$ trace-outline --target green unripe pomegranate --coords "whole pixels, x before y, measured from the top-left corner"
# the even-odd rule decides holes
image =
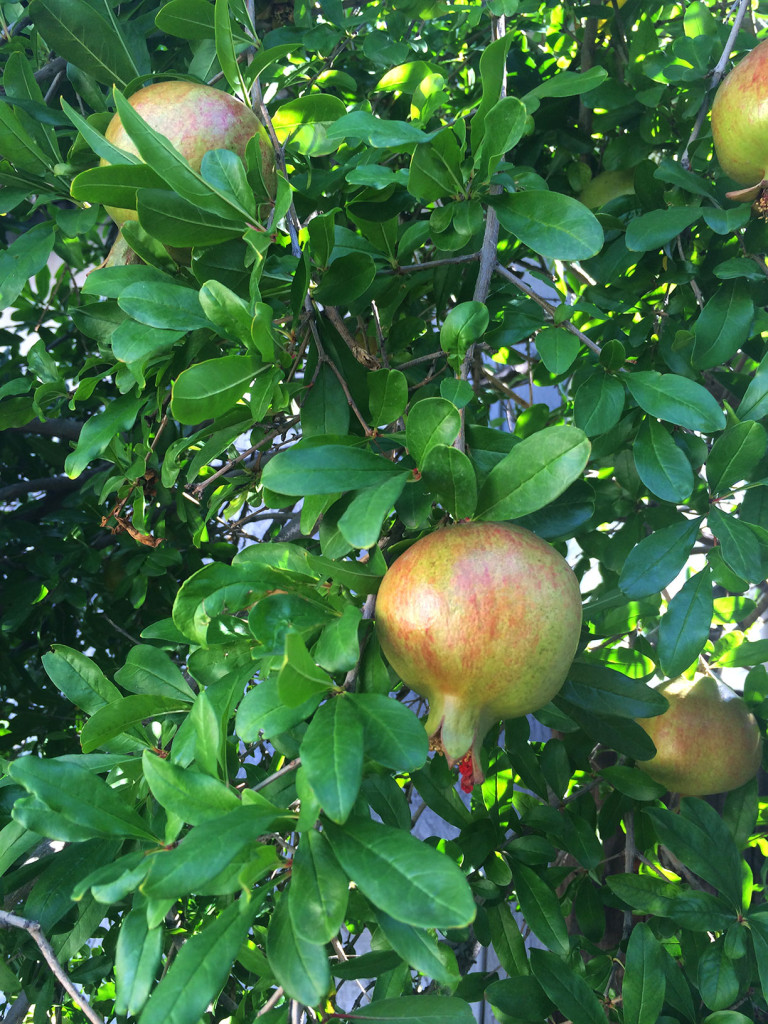
[[[258,136],[261,153],[263,178],[269,194],[274,196],[276,187],[274,150],[265,127],[251,109],[230,95],[210,86],[184,81],[164,81],[151,84],[133,94],[128,102],[154,130],[166,137],[195,171],[199,171],[204,154],[213,149],[229,149],[245,160],[246,146],[252,137]],[[138,151],[125,130],[119,115],[114,115],[104,135],[115,146],[138,157]],[[137,220],[136,210],[106,207],[108,213],[119,227],[129,220]]]
[[[657,688],[669,701],[669,708],[659,716],[637,720],[653,741],[657,751],[655,758],[637,763],[647,774],[671,791],[686,796],[703,796],[729,791],[739,787],[755,776],[761,764],[763,742],[759,726],[743,699],[727,686],[708,675],[703,675],[691,680],[681,678],[665,682]]]
[[[574,656],[580,633],[582,611],[578,580],[564,559],[547,543],[522,527],[493,523],[464,523],[441,529],[420,539],[396,559],[383,578],[376,604],[376,626],[384,654],[408,687],[429,700],[428,731],[432,748],[443,752],[451,766],[459,761],[465,790],[484,779],[477,754],[484,735],[495,721],[526,715],[541,708],[560,690]]]

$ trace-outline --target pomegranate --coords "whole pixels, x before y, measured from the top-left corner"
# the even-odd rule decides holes
[[[212,149],[228,149],[236,153],[244,160],[247,142],[255,135],[259,137],[264,181],[270,194],[275,194],[275,164],[274,151],[265,128],[252,110],[230,95],[212,87],[185,81],[164,81],[151,84],[133,94],[128,102],[152,128],[167,138],[195,171],[199,171],[204,154]],[[125,130],[119,116],[115,114],[104,135],[115,146],[135,155],[140,155]],[[136,211],[107,207],[107,212],[120,227],[127,220],[137,220]]]
[[[561,687],[576,650],[580,632],[582,610],[578,582],[565,560],[546,542],[522,527],[495,523],[463,523],[439,530],[420,539],[397,558],[385,575],[377,596],[376,625],[382,648],[392,666],[408,686],[429,700],[430,710],[426,725],[432,749],[443,752],[451,766],[459,762],[463,789],[468,791],[483,778],[477,751],[492,723],[536,711],[549,701]]]
[[[732,69],[719,86],[712,106],[711,125],[716,154],[721,167],[730,178],[748,188],[727,194],[732,198],[751,202],[758,198],[763,188],[768,169],[768,39],[757,45]]]
[[[669,701],[669,708],[659,716],[637,720],[653,741],[658,753],[651,760],[638,762],[638,766],[669,790],[688,796],[705,796],[738,788],[755,776],[760,766],[762,753],[762,736],[757,722],[742,698],[724,684],[707,675],[702,675],[693,680],[681,678],[665,682],[657,688]]]

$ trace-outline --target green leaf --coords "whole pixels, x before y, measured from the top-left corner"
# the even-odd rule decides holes
[[[664,1002],[666,986],[666,979],[662,948],[648,925],[639,921],[632,930],[627,948],[623,989],[624,1024],[656,1024]]]
[[[536,347],[546,368],[552,373],[558,375],[564,373],[571,367],[579,352],[581,344],[574,334],[564,328],[548,327],[540,331],[536,336]],[[605,378],[606,382],[615,378]],[[623,388],[622,390],[622,407],[623,405]]]
[[[363,751],[363,725],[350,699],[341,696],[327,702],[316,713],[301,742],[300,754],[307,781],[326,815],[338,824],[343,824],[347,819],[355,803],[362,779]]]
[[[358,110],[346,114],[327,129],[327,140],[356,139],[372,147],[385,149],[395,146],[416,145],[430,141],[439,132],[425,133],[409,122],[380,118],[366,111]]]
[[[653,371],[640,371],[624,375],[624,379],[633,398],[643,410],[658,419],[696,431],[708,433],[719,431],[725,427],[725,415],[714,397],[701,384],[676,374]]]
[[[329,94],[311,93],[291,100],[279,106],[272,116],[273,125],[279,141],[291,148],[295,147],[303,156],[320,156],[338,149],[338,140],[328,140],[328,130],[333,124],[346,115],[346,107],[338,97]]]
[[[411,160],[408,181],[408,192],[422,202],[430,202],[450,196],[460,196],[463,191],[463,176],[461,170],[462,150],[455,131],[450,127],[446,127],[428,142],[415,147]]]
[[[381,482],[358,493],[353,499],[338,520],[338,527],[342,535],[353,547],[365,549],[372,547],[379,540],[383,522],[390,513],[411,475],[410,470],[387,478]]]
[[[408,402],[408,383],[404,373],[400,370],[384,368],[370,372],[367,378],[369,393],[370,422],[375,426],[384,426],[396,420],[403,414]]]
[[[372,258],[368,253],[356,252],[338,256],[323,274],[320,284],[313,293],[313,297],[325,305],[342,305],[348,303],[364,294],[373,282],[376,275],[376,267]]]
[[[122,87],[149,70],[149,60],[144,37],[131,32],[130,40],[126,38],[110,7],[105,3],[90,3],[85,0],[36,0],[29,9],[36,26],[50,47],[72,64],[93,77],[97,82],[110,87],[116,82]]]
[[[460,414],[454,405],[443,398],[431,397],[422,400],[414,404],[406,419],[406,445],[411,455],[420,467],[429,451],[437,445],[451,445],[458,436],[461,424]]]
[[[403,471],[390,461],[365,449],[333,444],[309,447],[294,447],[279,453],[267,464],[262,473],[262,485],[280,494],[297,495],[332,494],[349,490],[357,490],[382,482],[385,476],[397,474]]]
[[[142,188],[137,191],[137,212],[140,225],[150,235],[165,245],[183,248],[194,246],[212,246],[242,236],[246,228],[246,218],[234,220],[235,214],[227,219],[166,190]]]
[[[141,1012],[154,986],[162,951],[163,930],[159,927],[148,928],[146,909],[138,905],[123,917],[118,936],[115,955],[115,1013],[122,1015],[136,1015]]]
[[[237,859],[241,853],[256,843],[258,837],[270,829],[277,815],[277,809],[256,804],[248,805],[241,804],[225,814],[194,826],[180,842],[170,849],[161,849],[151,854],[148,873],[140,886],[141,891],[151,898],[172,899],[191,893],[204,893],[208,884]]]
[[[700,932],[725,929],[736,920],[733,911],[725,901],[711,894],[654,876],[644,875],[614,875],[606,878],[606,883],[611,892],[638,913],[654,915],[663,918],[668,918],[681,927]]]
[[[113,789],[99,777],[78,763],[57,758],[43,759],[28,755],[13,762],[8,769],[9,776],[25,788],[43,805],[76,827],[82,838],[105,836],[131,837],[152,842],[156,839],[134,809],[125,802],[126,791]],[[22,808],[23,801],[17,801],[12,815],[23,823]]]
[[[171,409],[174,417],[184,424],[196,424],[208,419],[221,417],[239,403],[257,375],[264,367],[260,357],[248,355],[232,355],[208,360],[194,365],[183,371],[173,383]]]
[[[288,996],[305,1005],[314,1006],[321,1002],[331,986],[330,970],[327,955],[323,946],[307,940],[297,933],[289,907],[290,897],[282,897],[272,913],[267,933],[266,950],[270,966],[276,979]]]
[[[54,233],[49,222],[33,226],[11,242],[0,255],[0,309],[4,309],[14,303],[28,282],[34,278],[47,263],[51,255],[55,238]]]
[[[728,361],[748,339],[754,316],[754,305],[747,283],[738,280],[726,285],[721,285],[707,302],[694,325],[694,343],[691,359],[692,365],[698,369],[707,369]]]
[[[514,886],[521,912],[534,934],[559,957],[567,957],[570,946],[566,923],[561,910],[559,900],[548,884],[534,871],[518,862],[513,868]]]
[[[294,932],[301,940],[322,945],[336,937],[343,923],[348,901],[349,890],[348,879],[336,860],[323,833],[311,829],[302,835],[293,860],[288,897],[288,907]]]
[[[519,974],[515,970],[512,977],[491,983],[485,991],[485,996],[491,1006],[497,1013],[521,1020],[542,1022],[555,1012],[555,1006],[545,994],[541,985],[532,975]]]
[[[717,811],[703,800],[695,797],[686,797],[680,801],[680,813],[676,814],[664,808],[648,808],[643,812],[651,818],[659,839],[691,870],[713,886],[739,911],[742,905],[741,859],[737,848],[729,831]]]
[[[749,384],[742,400],[737,408],[736,413],[740,420],[751,420],[755,421],[763,419],[768,413],[768,354],[761,361],[752,379]]]
[[[47,674],[56,687],[61,690],[70,701],[86,713],[90,715],[106,704],[121,697],[120,690],[109,680],[92,660],[80,652],[61,644],[54,644],[51,652],[42,656],[42,664]]]
[[[698,220],[702,213],[701,208],[676,206],[652,211],[633,218],[628,225],[626,235],[626,246],[631,251],[649,251],[661,248]]]
[[[759,534],[748,522],[739,519],[734,515],[725,513],[712,504],[708,514],[708,524],[718,542],[722,556],[726,563],[739,577],[750,582],[759,582],[765,579],[768,569],[768,554]]]
[[[599,253],[604,240],[602,227],[592,212],[576,199],[558,193],[534,189],[503,195],[491,201],[502,227],[535,252],[546,258],[565,260],[584,260]]]
[[[121,396],[108,403],[105,410],[94,415],[84,424],[75,449],[67,457],[64,464],[67,475],[73,479],[79,476],[87,467],[92,460],[99,457],[119,434],[131,428],[134,424],[139,411],[146,401],[146,396],[135,398]]]
[[[155,24],[160,31],[181,38],[193,41],[205,39],[213,39],[215,35],[214,20],[214,11],[208,0],[170,0],[155,15]]]
[[[604,82],[608,75],[604,67],[594,66],[586,71],[578,73],[567,71],[560,71],[525,95],[526,106],[530,97],[542,98],[549,97],[566,97],[587,94]]]
[[[235,92],[242,88],[242,80],[238,65],[230,16],[229,0],[215,0],[214,9],[214,33],[216,53],[220,65],[229,86]]]
[[[454,519],[458,520],[470,517],[474,514],[477,502],[477,483],[474,469],[470,460],[466,454],[451,446],[440,444],[430,448],[423,462],[422,474],[426,485],[438,495],[440,501]]]
[[[528,115],[525,105],[515,97],[504,96],[486,113],[483,129],[483,138],[473,157],[473,164],[476,174],[476,179],[480,184],[489,181],[505,154],[516,146],[523,134]]]
[[[583,432],[577,428],[568,426],[552,426],[529,436],[519,443],[491,470],[480,489],[477,513],[480,519],[496,521],[518,518],[542,508],[554,500],[581,475],[588,461],[591,446]]]
[[[428,751],[428,738],[422,723],[409,709],[386,695],[371,693],[350,693],[349,698],[353,703],[364,726],[364,744],[366,756],[379,764],[396,771],[413,771],[422,767],[426,759]]]
[[[620,589],[630,598],[637,599],[658,593],[674,580],[683,569],[698,536],[701,518],[685,520],[653,532],[635,545],[629,553],[622,569],[619,581]]]
[[[136,694],[151,694],[177,700],[181,698],[191,704],[194,700],[195,694],[177,666],[165,652],[149,645],[136,645],[130,649],[124,665],[115,675],[116,682],[124,689]]]
[[[755,467],[765,454],[768,443],[768,436],[764,427],[753,420],[746,420],[728,427],[716,440],[707,458],[706,471],[711,493],[718,496],[729,492],[737,484],[751,479]]]
[[[742,990],[742,972],[738,970],[738,964],[729,958],[724,949],[724,938],[720,936],[703,950],[698,960],[697,971],[697,981],[702,1000],[708,1008],[715,1010],[723,1010],[737,1000]]]
[[[182,821],[195,825],[219,817],[241,805],[235,792],[219,780],[209,775],[178,766],[146,749],[141,757],[145,778],[153,795],[159,804]]]
[[[310,699],[316,694],[326,693],[334,687],[333,682],[326,672],[317,666],[308,651],[301,636],[295,632],[289,632],[285,638],[285,657],[278,676],[278,691],[283,702],[290,707],[297,707]]]
[[[302,437],[308,437],[322,434],[342,436],[348,432],[350,416],[350,407],[339,379],[327,363],[323,363],[319,368],[311,387],[306,394],[301,409],[301,417]]]
[[[490,313],[484,303],[474,300],[461,303],[449,311],[440,329],[440,347],[448,354],[451,367],[458,372],[465,355],[470,346],[481,339],[488,326]]]
[[[153,694],[141,694],[118,699],[98,709],[82,727],[80,739],[83,752],[88,753],[103,747],[111,740],[145,721],[181,711],[189,711],[189,697],[179,695],[172,697],[160,696]],[[146,746],[148,741],[137,741],[135,746]]]
[[[684,502],[690,495],[694,486],[694,474],[690,463],[682,449],[677,446],[669,432],[664,426],[654,419],[646,419],[641,426],[632,449],[636,468],[641,480],[652,493],[663,500],[678,503]]]
[[[708,566],[702,571],[690,577],[669,603],[668,610],[661,620],[659,627],[658,655],[662,668],[668,677],[675,678],[696,661],[708,638],[713,614],[713,598],[711,572]]]
[[[539,949],[532,949],[530,956],[531,970],[548,997],[567,1018],[579,1024],[605,1024],[605,1015],[598,998],[581,975],[575,973],[566,962],[554,953]]]
[[[465,878],[453,861],[407,833],[371,820],[352,818],[342,827],[328,822],[326,831],[334,852],[341,865],[363,894],[378,908],[397,920],[424,928],[444,928],[464,927],[475,918],[475,905]]]
[[[385,939],[406,962],[422,974],[428,976],[441,985],[454,988],[460,980],[459,970],[455,955],[447,946],[438,946],[436,938],[427,931],[394,919],[379,910],[376,914],[376,919]]]
[[[129,285],[118,295],[118,304],[121,309],[138,322],[157,328],[190,331],[212,326],[204,315],[197,291],[172,283],[141,280]]]
[[[280,697],[277,679],[269,679],[261,682],[248,691],[239,707],[236,720],[236,733],[246,743],[258,741],[262,733],[267,739],[288,731],[311,715],[320,702],[324,691],[317,692],[302,703],[295,705],[286,705]]]
[[[593,437],[607,433],[618,423],[624,408],[626,397],[624,388],[618,378],[602,373],[597,373],[585,380],[578,388],[574,397],[574,425],[583,430],[588,437]]]
[[[145,164],[122,163],[93,168],[83,171],[73,179],[70,190],[72,197],[81,202],[97,203],[123,209],[136,209],[138,188],[164,189],[164,181],[152,168]]]
[[[477,153],[482,143],[485,133],[485,122],[487,114],[498,102],[502,94],[502,87],[506,81],[506,60],[512,41],[510,33],[505,33],[482,49],[479,64],[482,92],[481,101],[470,123],[472,152]]]
[[[346,672],[354,668],[360,658],[359,627],[362,619],[361,610],[355,605],[348,603],[344,606],[341,616],[332,620],[323,630],[313,652],[314,657],[318,664],[329,672]]]
[[[216,999],[232,969],[235,958],[249,931],[259,901],[243,899],[231,904],[216,917],[208,918],[204,927],[184,943],[167,972],[156,986],[139,1019],[139,1024],[196,1024],[212,1001]]]
[[[589,663],[576,659],[571,666],[566,682],[560,692],[563,697],[586,710],[633,719],[652,716],[665,711],[667,707],[666,699],[646,683],[631,679],[622,673],[598,664]]]

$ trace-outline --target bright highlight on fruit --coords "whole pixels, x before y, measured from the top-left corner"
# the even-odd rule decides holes
[[[638,762],[638,766],[669,790],[685,796],[704,796],[728,791],[740,787],[755,776],[761,764],[763,742],[759,726],[743,699],[727,686],[704,674],[692,680],[682,678],[665,682],[657,688],[669,701],[669,709],[657,717],[636,720],[654,741],[658,753],[651,760]]]
[[[764,188],[764,183],[768,175],[768,39],[755,47],[727,75],[718,88],[711,111],[711,125],[716,154],[721,167],[730,178],[748,188],[727,194],[732,198],[751,202],[758,198]]]
[[[429,700],[430,710],[426,725],[432,749],[443,752],[451,766],[460,762],[463,788],[468,791],[484,778],[477,754],[485,734],[494,722],[527,714],[543,707],[561,688],[575,653],[580,635],[582,612],[578,581],[567,563],[548,543],[521,527],[491,523],[465,523],[441,529],[420,539],[397,558],[385,575],[377,596],[376,625],[382,648],[392,666],[408,686]]]
[[[251,109],[228,94],[209,86],[185,81],[165,81],[151,84],[131,95],[128,102],[153,129],[167,138],[178,152],[188,161],[193,170],[199,171],[204,154],[213,149],[229,149],[245,160],[246,145],[253,136],[259,137],[264,182],[270,195],[275,194],[275,168],[274,151],[265,127]],[[105,137],[115,146],[136,156],[141,155],[125,130],[119,115],[115,115],[106,130]],[[136,210],[106,207],[108,214],[120,227],[127,220],[137,220]]]

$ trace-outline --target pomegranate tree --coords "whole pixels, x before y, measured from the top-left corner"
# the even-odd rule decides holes
[[[657,751],[653,759],[637,763],[646,773],[672,791],[688,796],[702,796],[728,791],[739,787],[754,777],[760,767],[762,751],[762,739],[759,726],[743,699],[727,686],[705,675],[692,680],[681,678],[662,683],[657,689],[669,700],[669,708],[659,716],[637,720],[653,741]]]
[[[384,654],[405,683],[429,701],[430,709],[426,725],[432,748],[443,752],[451,766],[459,761],[465,790],[484,779],[477,754],[483,737],[494,722],[531,713],[546,704],[561,687],[578,645],[581,622],[581,604],[578,581],[567,563],[548,543],[521,527],[492,523],[465,523],[441,529],[420,539],[396,559],[383,578],[377,599],[376,624]]]
[[[768,39],[755,47],[729,73],[718,88],[711,112],[711,125],[717,159],[725,173],[735,181],[749,188],[728,194],[732,198],[750,201],[758,198],[763,189],[768,172]]]
[[[262,162],[262,173],[268,192],[275,195],[275,164],[274,151],[266,129],[251,109],[230,95],[210,86],[186,81],[172,80],[154,83],[134,93],[128,102],[154,130],[165,136],[195,171],[199,171],[204,154],[213,149],[229,149],[245,160],[246,147],[251,138],[258,136]],[[137,156],[138,151],[126,131],[119,116],[115,114],[104,135],[116,147]],[[107,212],[120,227],[127,220],[137,220],[137,211],[107,207]]]

